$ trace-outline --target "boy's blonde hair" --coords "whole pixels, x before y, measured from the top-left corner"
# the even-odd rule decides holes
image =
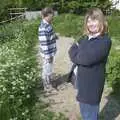
[[[102,35],[107,32],[108,32],[108,25],[104,15],[102,11],[98,8],[93,8],[89,10],[88,11],[85,16],[84,25],[84,35],[88,35],[89,33],[89,29],[88,31],[87,24],[88,18],[90,18],[94,20],[95,20],[95,19],[99,21],[100,25],[100,30],[99,31],[101,35]]]
[[[43,9],[42,8],[41,15],[44,17],[46,17],[50,14],[54,15],[54,12],[52,8],[51,7],[47,7]]]

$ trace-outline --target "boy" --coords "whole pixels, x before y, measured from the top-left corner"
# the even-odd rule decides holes
[[[58,39],[51,25],[52,20],[54,15],[54,12],[52,8],[47,7],[45,8],[41,11],[42,20],[39,27],[39,34],[38,38],[39,36],[40,46],[40,51],[43,61],[42,71],[42,75],[44,90],[47,91],[51,89],[52,87],[51,82],[50,80],[52,79],[53,67],[54,56],[55,56],[57,50],[56,47],[56,39]]]

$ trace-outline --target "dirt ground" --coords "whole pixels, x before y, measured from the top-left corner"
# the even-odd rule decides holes
[[[49,109],[57,113],[60,112],[64,114],[70,119],[68,120],[79,120],[80,117],[79,106],[78,102],[76,100],[76,91],[72,85],[71,83],[67,83],[66,81],[67,79],[67,75],[71,67],[71,63],[68,56],[68,50],[73,42],[73,38],[65,37],[61,37],[60,35],[58,42],[57,40],[57,45],[58,51],[56,55],[54,68],[55,80],[54,82],[53,80],[53,86],[54,86],[58,89],[52,93],[48,95],[44,95],[46,96],[43,98],[45,101],[50,103],[50,107]],[[100,106],[100,119],[103,120],[120,120],[120,106],[114,98],[110,96],[110,94],[112,90],[109,88],[105,86],[104,92],[102,98],[102,100]],[[39,97],[39,92],[37,94]]]

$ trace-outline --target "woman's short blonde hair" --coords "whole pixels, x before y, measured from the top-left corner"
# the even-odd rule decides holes
[[[93,8],[89,10],[88,11],[85,16],[84,25],[84,35],[88,35],[89,33],[89,29],[88,31],[87,24],[88,18],[90,18],[94,20],[95,20],[95,19],[99,21],[100,25],[100,30],[99,31],[101,35],[102,35],[107,32],[108,32],[108,25],[105,17],[102,11],[98,8]]]

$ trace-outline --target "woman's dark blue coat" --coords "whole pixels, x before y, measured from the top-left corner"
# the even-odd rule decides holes
[[[107,34],[104,34],[106,35],[95,37],[97,38],[91,38],[89,41],[87,36],[85,39],[80,40],[79,45],[75,44],[73,44],[69,50],[69,56],[71,60],[74,64],[78,65],[77,82],[78,91],[77,100],[84,103],[91,104],[99,104],[100,102],[104,86],[105,78],[105,68],[107,60],[111,46],[111,41]]]

